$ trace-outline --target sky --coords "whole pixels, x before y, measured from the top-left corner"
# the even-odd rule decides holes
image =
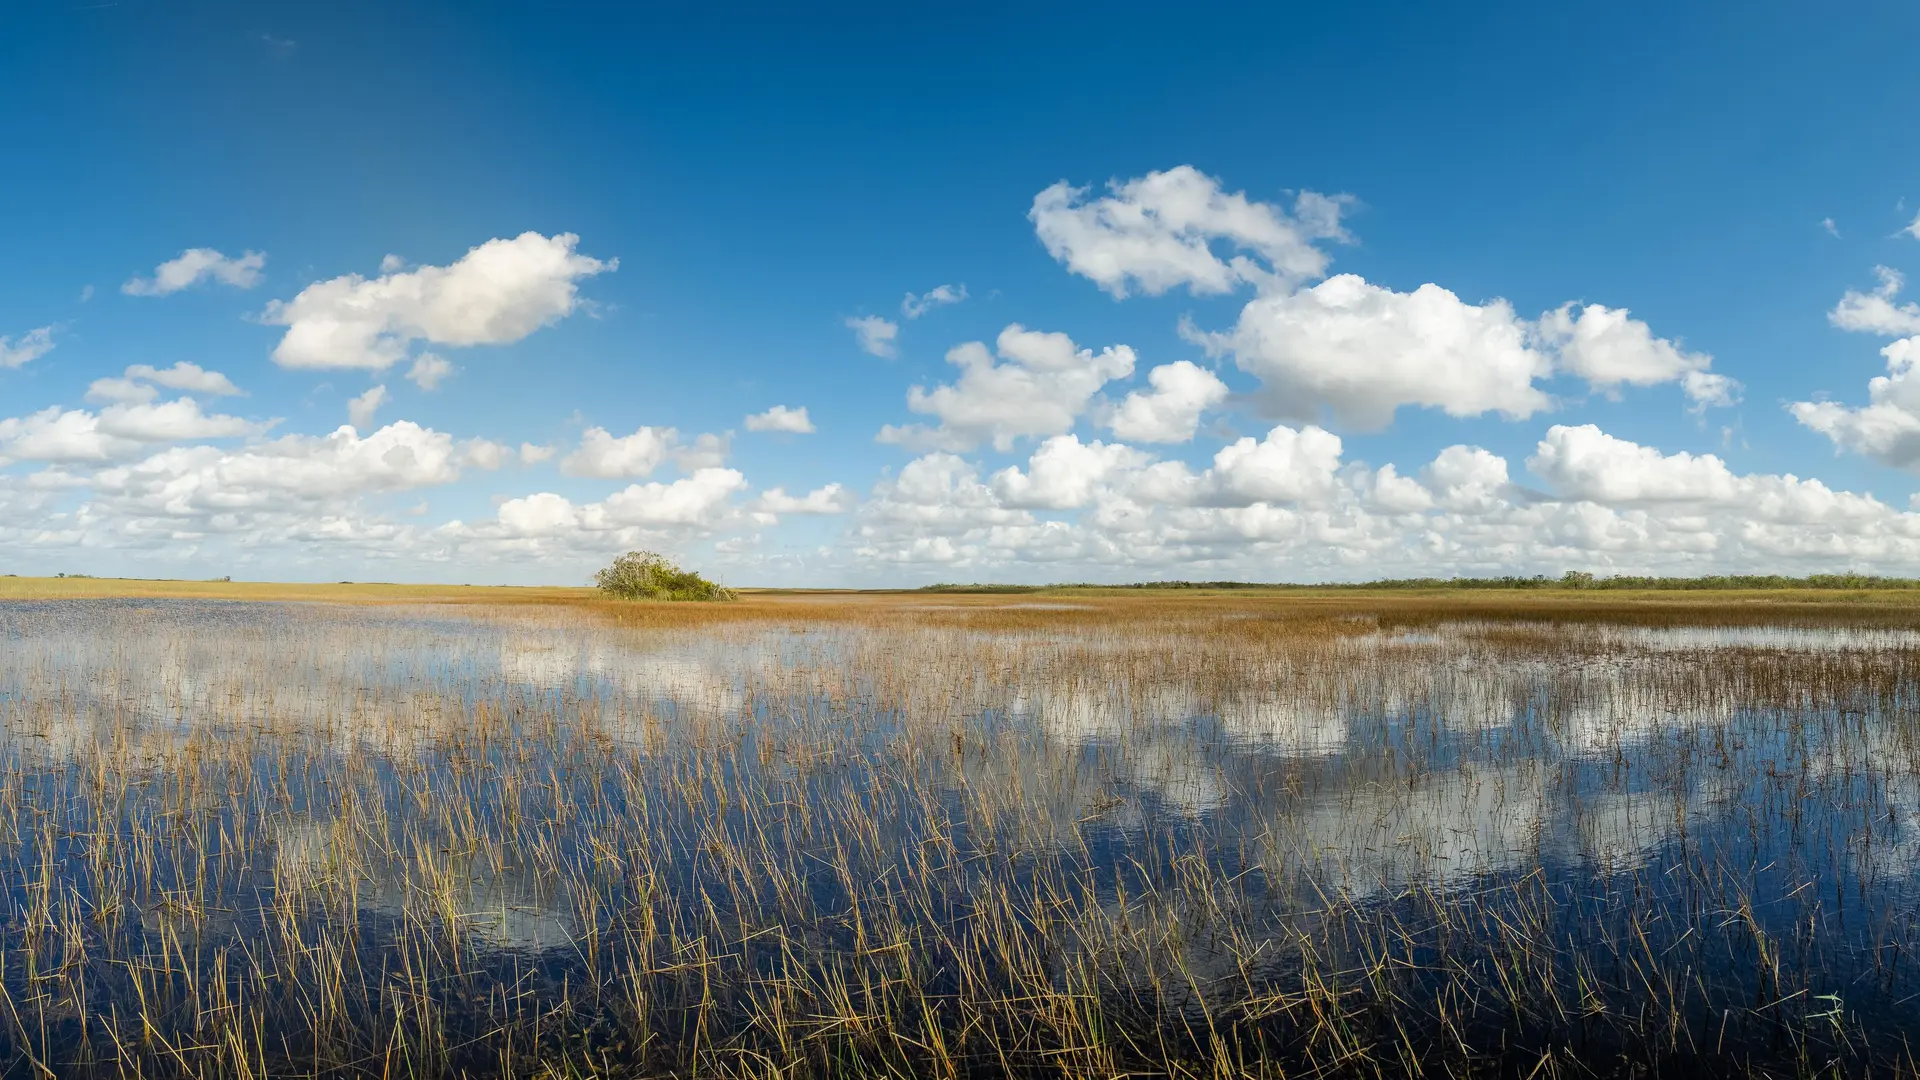
[[[1920,572],[1920,284],[1920,143],[1908,136],[1920,9],[1903,3],[1148,5],[899,6],[120,2],[22,0],[0,10],[0,384],[0,573],[577,585],[623,550],[655,549],[732,585],[886,587],[942,582],[1291,581],[1564,573]]]

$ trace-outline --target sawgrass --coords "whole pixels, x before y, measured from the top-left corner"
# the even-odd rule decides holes
[[[588,591],[54,580],[33,596],[110,601],[12,612],[0,641],[0,1063],[20,1075],[1330,1076],[1913,1075],[1903,1035],[1919,937],[1900,886],[1920,864],[1920,680],[1919,611],[1905,594],[1423,594],[1403,592],[751,593],[728,605],[625,604]],[[279,608],[159,603],[179,598],[338,601]],[[1722,644],[1695,628],[1760,628]]]

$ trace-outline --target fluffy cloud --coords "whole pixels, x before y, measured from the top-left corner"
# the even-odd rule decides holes
[[[1920,305],[1911,302],[1896,305],[1895,299],[1905,284],[1903,275],[1891,268],[1882,266],[1874,268],[1880,283],[1870,294],[1848,289],[1829,316],[1831,323],[1844,330],[1895,336],[1920,334]]]
[[[845,325],[854,331],[860,348],[869,354],[883,358],[894,358],[897,354],[896,340],[900,329],[897,324],[879,316],[869,316],[850,317],[845,320]]]
[[[169,448],[137,462],[100,471],[89,481],[99,498],[119,510],[163,517],[201,519],[202,527],[240,529],[262,512],[291,514],[308,523],[337,512],[363,495],[411,490],[450,483],[459,478],[462,454],[451,436],[401,420],[362,437],[351,427],[342,427],[325,436],[291,435],[229,451],[207,446]]]
[[[136,277],[122,284],[122,293],[135,296],[165,296],[185,289],[205,281],[214,281],[241,289],[252,288],[260,282],[265,261],[265,254],[249,250],[237,258],[231,258],[212,248],[192,248],[182,252],[180,256],[159,265],[150,278]]]
[[[429,352],[423,352],[417,356],[405,377],[427,392],[437,389],[439,385],[457,370],[453,364],[437,354]]]
[[[1176,443],[1189,441],[1194,437],[1201,414],[1227,400],[1228,388],[1216,375],[1188,360],[1156,367],[1147,375],[1151,391],[1130,392],[1107,418],[1106,425],[1118,438],[1148,443]]]
[[[129,402],[111,405],[98,412],[50,407],[24,417],[0,419],[0,464],[18,461],[71,462],[106,462],[137,454],[145,444],[258,435],[272,426],[225,415],[204,413],[194,399],[184,398],[161,403]]]
[[[1623,387],[1677,382],[1698,409],[1737,402],[1740,384],[1709,369],[1712,358],[1658,337],[1623,309],[1568,304],[1533,321],[1521,319],[1504,299],[1473,305],[1434,283],[1404,294],[1345,274],[1305,287],[1325,275],[1329,259],[1318,242],[1347,240],[1339,219],[1347,200],[1304,193],[1289,210],[1224,191],[1218,180],[1184,166],[1109,185],[1110,194],[1096,199],[1062,182],[1038,193],[1030,214],[1037,236],[1058,261],[1120,298],[1134,291],[1155,295],[1183,285],[1196,294],[1225,293],[1251,283],[1260,294],[1244,307],[1232,331],[1208,334],[1183,325],[1183,333],[1216,355],[1227,354],[1263,384],[1256,399],[1270,416],[1309,421],[1328,409],[1342,422],[1365,430],[1386,427],[1401,406],[1428,407],[1459,418],[1493,413],[1519,420],[1552,407],[1552,399],[1534,383],[1561,371],[1611,395]],[[1147,441],[1180,441],[1187,424],[1156,424],[1141,396],[1138,420],[1123,437]]]
[[[965,284],[955,285],[942,284],[923,294],[906,293],[900,308],[905,318],[913,320],[938,307],[960,303],[969,297]]]
[[[159,390],[151,384],[123,377],[108,377],[94,380],[85,395],[87,401],[98,403],[136,403],[152,401],[159,396]]]
[[[1625,505],[1658,502],[1723,503],[1736,497],[1740,487],[1733,473],[1722,460],[1713,454],[1695,455],[1685,452],[1666,455],[1655,449],[1613,437],[1592,424],[1575,427],[1553,426],[1528,462],[1529,469],[1549,483],[1558,494],[1568,498],[1612,505]]]
[[[1029,512],[1004,506],[996,494],[981,481],[976,467],[953,453],[933,452],[907,463],[896,477],[881,480],[859,510],[859,522],[854,532],[858,556],[898,562],[955,550],[954,539],[979,539],[994,531],[1027,527],[1035,521]]]
[[[1032,454],[1025,469],[1010,466],[994,474],[989,485],[999,507],[1058,510],[1105,504],[1109,512],[1123,506],[1133,508],[1206,506],[1243,507],[1313,502],[1326,496],[1337,485],[1343,447],[1340,438],[1318,427],[1292,428],[1280,424],[1259,440],[1247,436],[1217,451],[1208,469],[1196,474],[1182,461],[1155,461],[1151,454],[1123,444],[1094,442],[1084,445],[1072,434],[1049,438]]]
[[[730,451],[729,435],[703,433],[695,437],[692,443],[678,445],[673,452],[676,466],[684,472],[719,467],[725,464]]]
[[[730,498],[745,486],[744,476],[733,469],[707,468],[670,483],[634,484],[599,502],[578,505],[558,494],[542,493],[503,502],[497,513],[498,528],[511,537],[536,537],[580,531],[602,533],[633,529],[705,529],[717,526],[732,510]]]
[[[883,427],[880,442],[967,450],[987,439],[1004,452],[1018,437],[1055,435],[1069,431],[1105,382],[1130,375],[1136,362],[1133,350],[1124,345],[1108,347],[1098,354],[1077,347],[1065,334],[1033,331],[1012,323],[996,338],[996,352],[1005,363],[997,363],[983,342],[968,342],[948,351],[947,361],[962,370],[958,382],[929,389],[917,386],[909,390],[908,405],[912,411],[938,418],[939,426]]]
[[[768,489],[754,502],[753,507],[757,512],[774,515],[787,514],[823,515],[845,513],[857,502],[855,495],[838,483],[830,483],[800,496],[790,496],[780,487]]]
[[[1888,374],[1869,381],[1869,404],[1855,409],[1829,401],[1791,403],[1789,410],[1801,424],[1828,437],[1840,449],[1852,451],[1897,468],[1920,470],[1920,379],[1913,378],[1915,362],[1920,359],[1920,335],[1892,342],[1881,350],[1887,362]]]
[[[742,423],[749,432],[780,432],[798,434],[810,434],[816,430],[808,415],[807,407],[791,408],[784,405],[776,405],[761,413],[747,416]]]
[[[1306,290],[1258,297],[1244,308],[1233,331],[1200,339],[1212,349],[1230,351],[1239,367],[1262,380],[1258,400],[1271,415],[1310,420],[1324,406],[1346,423],[1366,430],[1386,427],[1399,407],[1410,405],[1437,408],[1451,416],[1468,417],[1493,412],[1522,419],[1551,406],[1551,399],[1533,383],[1551,373],[1551,358],[1529,346],[1528,327],[1504,300],[1474,306],[1432,283],[1406,294],[1376,286],[1354,275],[1338,275]]]
[[[1472,305],[1431,282],[1407,294],[1381,287],[1353,275],[1339,275],[1297,292],[1259,296],[1245,306],[1233,330],[1210,335],[1185,327],[1186,336],[1215,353],[1230,353],[1238,366],[1262,381],[1256,399],[1270,415],[1309,420],[1324,408],[1344,423],[1365,430],[1384,429],[1400,407],[1427,407],[1461,419],[1493,413],[1519,420],[1554,407],[1554,400],[1536,383],[1557,374],[1577,376],[1602,393],[1617,394],[1619,387],[1677,383],[1697,409],[1735,404],[1741,389],[1739,382],[1710,370],[1711,358],[1655,336],[1645,322],[1630,318],[1628,310],[1566,304],[1531,321],[1520,318],[1504,299]]]
[[[1059,182],[1036,195],[1029,216],[1046,250],[1074,273],[1085,276],[1118,298],[1133,290],[1154,296],[1183,285],[1196,294],[1222,294],[1248,282],[1267,288],[1284,288],[1323,276],[1329,258],[1314,242],[1346,239],[1339,220],[1344,200],[1306,192],[1297,196],[1291,213],[1272,204],[1249,200],[1244,193],[1226,193],[1217,180],[1185,165],[1122,182],[1110,182],[1108,195],[1088,201],[1086,189]],[[1236,253],[1223,259],[1213,248],[1222,243]]]
[[[1881,284],[1871,295],[1848,290],[1828,317],[1835,326],[1849,331],[1905,336],[1881,348],[1888,372],[1869,381],[1869,405],[1855,408],[1828,401],[1799,401],[1787,407],[1801,424],[1828,437],[1838,449],[1858,453],[1894,467],[1920,472],[1920,379],[1913,378],[1915,363],[1920,360],[1920,304],[1894,304],[1903,283],[1902,275],[1886,267],[1877,267]]]
[[[642,426],[630,435],[616,437],[602,427],[588,428],[583,434],[580,447],[561,461],[560,469],[565,475],[610,479],[647,477],[670,457],[678,443],[675,429]]]
[[[388,393],[386,386],[382,384],[372,387],[360,395],[350,399],[347,405],[350,425],[358,429],[371,429],[378,409],[385,403]]]
[[[148,365],[133,365],[126,369],[125,377],[185,392],[210,396],[244,396],[243,392],[224,374],[202,368],[192,362],[180,361],[168,368],[158,369]]]
[[[700,434],[690,443],[684,443],[674,428],[642,426],[630,435],[615,437],[604,428],[592,427],[584,431],[580,447],[561,461],[560,470],[566,475],[607,479],[638,478],[648,476],[667,460],[672,459],[680,469],[691,472],[723,465],[729,451],[727,437],[711,434]]]
[[[1621,385],[1647,386],[1676,381],[1697,407],[1732,405],[1737,399],[1740,384],[1726,376],[1708,371],[1713,359],[1708,354],[1685,351],[1670,340],[1655,337],[1647,323],[1631,318],[1625,308],[1610,309],[1598,304],[1584,306],[1576,316],[1571,302],[1543,315],[1536,324],[1539,336],[1557,355],[1557,370],[1578,376],[1603,393],[1616,394]]]
[[[489,471],[498,470],[517,456],[514,449],[504,444],[481,438],[475,438],[461,442],[457,460],[464,465],[469,465]]]
[[[0,419],[0,465],[19,461],[70,462],[103,462],[138,451],[138,444],[128,440],[111,437],[100,431],[97,415],[83,410],[68,410],[54,406],[23,417]]]
[[[732,495],[745,487],[745,480],[741,473],[731,469],[710,467],[696,470],[692,475],[666,484],[657,482],[631,486],[607,498],[602,504],[609,521],[622,525],[661,526],[705,526],[713,523],[717,513]]]
[[[1507,506],[1511,486],[1506,460],[1480,447],[1455,445],[1443,449],[1421,472],[1427,489],[1436,503],[1448,510],[1483,513]]]
[[[1241,505],[1260,502],[1279,503],[1307,501],[1323,496],[1332,489],[1343,451],[1340,438],[1313,425],[1297,430],[1282,425],[1274,428],[1260,441],[1246,436],[1217,452],[1206,486],[1216,492],[1216,500]]]
[[[1511,483],[1507,461],[1481,447],[1449,446],[1409,477],[1390,465],[1373,470],[1342,463],[1338,437],[1317,429],[1281,427],[1259,440],[1246,439],[1223,450],[1203,474],[1114,445],[1079,447],[1063,437],[1040,447],[1026,469],[1005,470],[983,485],[973,464],[951,454],[928,454],[878,486],[859,512],[860,557],[947,578],[959,571],[1004,579],[1137,578],[1171,570],[1181,575],[1303,580],[1466,573],[1559,573],[1569,568],[1639,572],[1828,569],[1837,564],[1887,569],[1920,566],[1920,516],[1790,475],[1737,475],[1713,455],[1667,454],[1584,427],[1551,428],[1528,463],[1554,490],[1532,494]],[[1055,472],[1054,497],[1040,498],[1041,461]],[[1063,521],[1034,517],[1035,509],[1073,512]]]
[[[1117,472],[1144,464],[1147,456],[1125,445],[1100,443],[1082,444],[1075,435],[1067,434],[1047,439],[1032,455],[1025,471],[1010,466],[992,476],[992,488],[1005,505],[1014,507],[1060,509],[1081,507],[1091,500],[1097,486]]]
[[[53,326],[44,326],[26,332],[16,338],[0,337],[0,369],[15,369],[44,356],[54,348],[52,337],[54,330]]]
[[[227,415],[203,413],[198,403],[189,397],[167,402],[112,405],[100,411],[97,422],[100,431],[110,437],[150,443],[248,436],[262,433],[272,424],[254,422]]]
[[[600,260],[577,253],[578,237],[570,233],[548,237],[530,231],[512,239],[491,239],[449,266],[394,270],[371,280],[352,274],[310,284],[290,301],[275,301],[265,310],[263,321],[288,328],[272,356],[283,367],[384,369],[405,359],[414,340],[449,346],[512,343],[574,312],[579,305],[578,284],[584,278],[617,269],[617,260]]]
[[[159,388],[163,387],[206,396],[245,396],[243,392],[224,374],[202,368],[188,361],[181,361],[168,368],[161,369],[146,365],[134,365],[126,368],[122,376],[98,379],[91,384],[86,394],[87,400],[99,402],[133,403],[150,402],[159,396]]]
[[[1370,475],[1360,475],[1361,492],[1369,508],[1388,514],[1411,514],[1426,511],[1434,505],[1434,496],[1427,486],[1412,478],[1400,476],[1394,465],[1389,464],[1380,467]],[[1504,477],[1504,461],[1502,461],[1502,474]]]

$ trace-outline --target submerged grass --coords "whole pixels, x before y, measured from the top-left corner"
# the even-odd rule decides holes
[[[151,597],[0,603],[0,1033],[13,1075],[1281,1076],[1908,1075],[1920,928],[1920,609],[1894,599],[1755,604],[1746,598],[1311,596],[753,595],[731,605],[623,605],[575,595],[428,606],[377,590],[341,598],[388,606],[237,604]]]

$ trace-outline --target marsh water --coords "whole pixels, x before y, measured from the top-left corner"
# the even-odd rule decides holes
[[[728,1074],[1070,1075],[1867,1073],[1912,1071],[1907,1039],[1919,1019],[1920,631],[1894,626],[1459,618],[1182,607],[1154,619],[1078,605],[912,605],[633,625],[601,612],[104,600],[0,604],[0,1028],[9,1075]]]

